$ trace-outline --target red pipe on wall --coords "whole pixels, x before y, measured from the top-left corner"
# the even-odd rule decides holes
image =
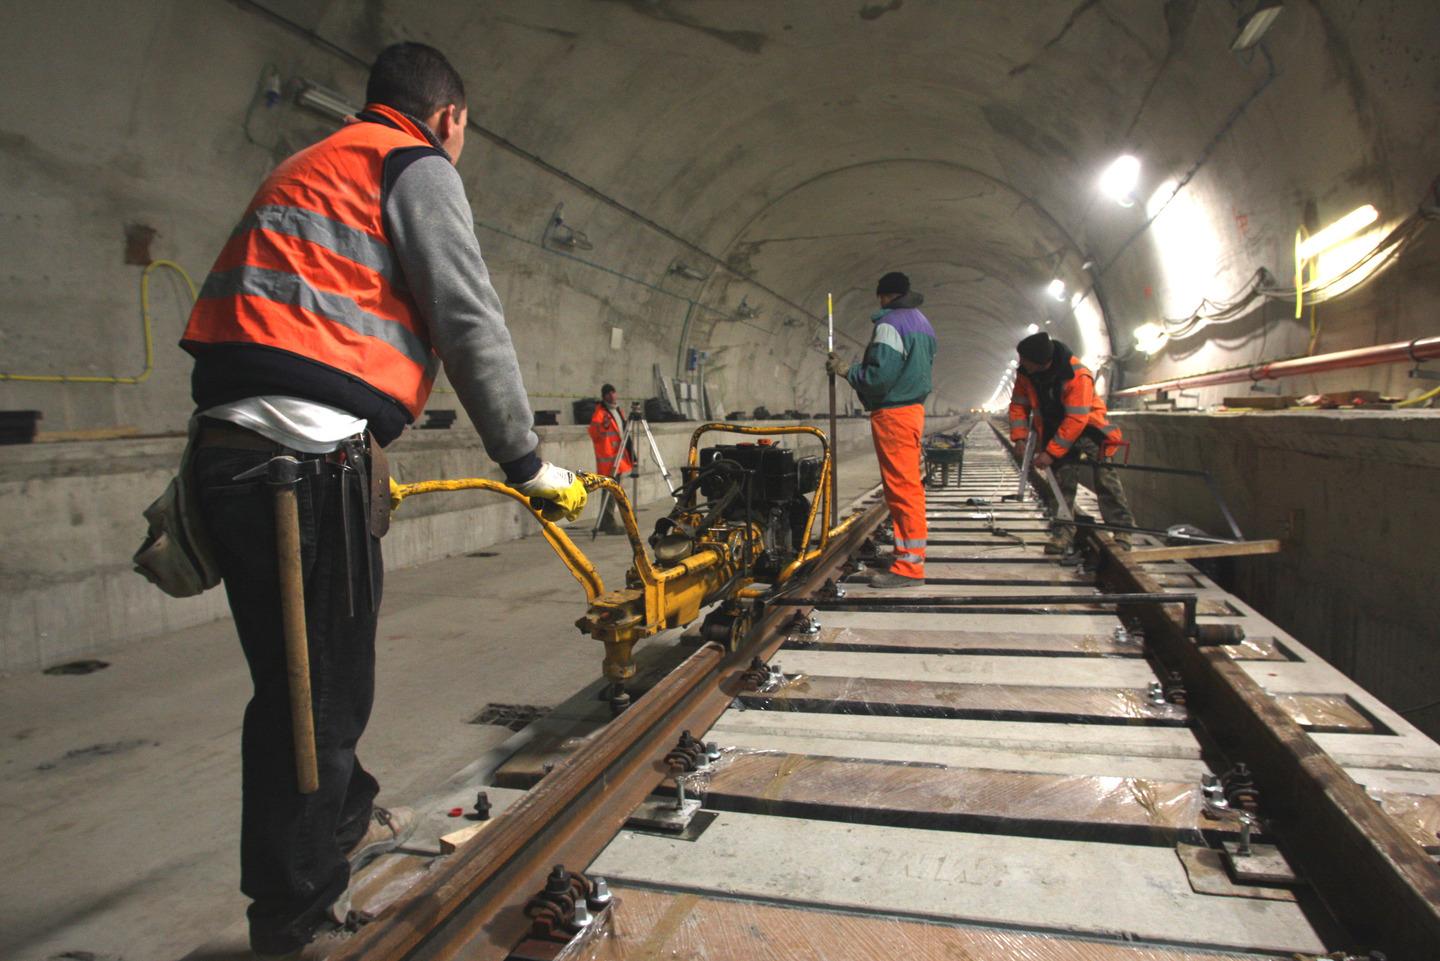
[[[1413,340],[1278,361],[1249,367],[1243,367],[1186,376],[1140,385],[1112,392],[1112,396],[1135,396],[1154,391],[1189,388],[1239,382],[1254,382],[1366,366],[1421,361],[1440,358],[1440,337],[1425,337]]]

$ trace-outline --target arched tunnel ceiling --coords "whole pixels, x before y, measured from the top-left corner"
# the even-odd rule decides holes
[[[1237,10],[1228,0],[1031,0],[983,3],[954,0],[779,2],[772,0],[538,0],[522,3],[278,0],[271,3],[353,50],[373,51],[399,35],[434,43],[449,54],[468,79],[475,121],[724,260],[741,273],[819,314],[828,290],[840,295],[842,327],[855,338],[867,338],[874,280],[885,270],[904,269],[927,294],[927,309],[943,341],[938,379],[953,386],[951,402],[981,403],[1027,324],[1052,319],[1059,336],[1078,339],[1072,317],[1042,293],[1057,274],[1073,289],[1087,286],[1084,262],[1106,263],[1135,226],[1095,196],[1098,173],[1119,152],[1144,147],[1149,163],[1182,171],[1197,160],[1231,112],[1263,79],[1263,64],[1230,53]],[[780,335],[786,313],[772,309],[758,323]]]

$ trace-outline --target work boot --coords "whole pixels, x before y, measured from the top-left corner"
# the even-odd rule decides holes
[[[1060,558],[1059,562],[1061,566],[1072,567],[1077,567],[1081,565],[1083,558],[1082,552],[1078,549],[1072,548]]]
[[[1049,555],[1064,555],[1070,553],[1073,549],[1072,543],[1057,539],[1052,539],[1044,545],[1043,553]]]
[[[1116,549],[1122,551],[1130,551],[1132,547],[1131,539],[1128,533],[1116,533],[1113,540],[1113,544]]]
[[[873,588],[903,588],[923,585],[925,581],[923,577],[917,578],[899,574],[887,570],[872,576],[869,581],[869,586]]]
[[[416,825],[416,815],[414,809],[409,807],[398,807],[390,809],[375,806],[366,832],[346,855],[353,870],[372,858],[396,848],[412,834]]]

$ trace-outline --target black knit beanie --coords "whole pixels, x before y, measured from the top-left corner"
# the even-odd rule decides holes
[[[910,291],[910,281],[907,275],[898,271],[887,273],[880,278],[876,290],[877,295],[895,294],[904,295]]]
[[[1046,332],[1042,331],[1026,337],[1017,344],[1017,352],[1021,358],[1032,363],[1041,364],[1047,364],[1051,361],[1054,351],[1054,343]]]

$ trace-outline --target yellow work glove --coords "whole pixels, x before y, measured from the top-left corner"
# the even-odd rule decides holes
[[[573,472],[549,463],[544,463],[536,475],[515,489],[533,500],[544,502],[537,506],[545,520],[556,522],[562,519],[575,520],[580,516],[586,504],[588,495],[579,477]]]
[[[826,363],[826,367],[827,373],[843,378],[847,375],[850,364],[833,350],[828,355]]]

